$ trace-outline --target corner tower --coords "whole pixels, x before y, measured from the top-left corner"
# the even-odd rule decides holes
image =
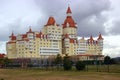
[[[66,13],[67,14],[66,19],[65,18],[63,25],[62,23],[63,29],[63,36],[65,36],[65,34],[69,34],[69,37],[73,39],[77,39],[77,26],[73,18],[72,17],[72,12],[70,7],[68,6]]]

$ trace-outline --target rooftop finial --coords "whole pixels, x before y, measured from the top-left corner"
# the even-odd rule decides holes
[[[103,40],[101,33],[99,32],[98,40]]]
[[[71,14],[72,12],[69,6],[68,7],[66,14],[67,12],[67,14]]]
[[[14,31],[12,29],[12,33],[11,36],[14,36]]]
[[[70,0],[67,1],[68,5],[68,8],[66,13],[69,14],[71,14],[72,13],[70,7]]]
[[[32,32],[31,26],[29,26],[29,32]]]
[[[68,6],[70,6],[70,0],[66,1],[68,2]]]

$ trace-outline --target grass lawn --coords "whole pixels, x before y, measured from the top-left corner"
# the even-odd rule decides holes
[[[105,71],[104,72],[101,70],[101,72],[96,72],[95,69],[96,71],[96,67],[89,66],[88,69],[88,71],[74,71],[76,70],[68,71],[47,71],[39,69],[0,69],[0,79],[4,78],[2,79],[7,80],[120,80],[120,65],[116,65],[118,66],[111,66],[110,69],[111,69],[109,73]],[[105,68],[100,67],[100,69],[102,69],[104,70]]]

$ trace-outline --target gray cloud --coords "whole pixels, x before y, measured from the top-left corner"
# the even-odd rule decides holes
[[[104,23],[107,21],[107,17],[102,14],[104,11],[108,11],[110,8],[110,1],[108,0],[96,0],[98,1],[94,0],[91,1],[87,0],[75,0],[73,1],[71,0],[70,5],[71,8],[73,13],[73,17],[78,25],[78,35],[81,36],[85,36],[87,37],[91,35],[96,36],[97,36],[100,31],[103,34],[105,34],[105,28]],[[66,2],[61,0],[60,1],[52,0],[51,2],[47,2],[43,1],[43,4],[42,1],[43,0],[36,0],[38,6],[40,7],[42,6],[42,10],[46,13],[46,17],[47,15],[48,17],[52,15],[54,16],[59,24],[62,24],[64,21],[66,15],[65,12],[66,14],[67,4],[66,6],[67,0]],[[40,4],[42,3],[42,5]]]
[[[8,40],[8,37],[11,33],[13,30],[16,34],[20,33],[24,33],[28,30],[29,26],[32,26],[32,29],[36,31],[38,31],[45,25],[47,21],[49,16],[54,16],[58,24],[62,24],[63,23],[66,16],[66,10],[68,6],[68,1],[66,0],[53,0],[49,1],[41,0],[14,0],[10,1],[6,0],[1,0],[0,5],[0,22],[1,20],[0,28],[3,28],[0,31],[3,34],[0,34],[0,39],[1,41]],[[92,1],[86,0],[71,0],[70,2],[70,6],[72,10],[74,19],[78,25],[78,35],[81,36],[90,36],[91,34],[95,36],[100,32],[103,34],[105,34],[105,28],[104,24],[107,20],[106,15],[105,17],[102,13],[105,11],[109,10],[110,6],[110,1],[108,0],[90,0]]]
[[[110,29],[109,33],[113,34],[114,35],[119,35],[120,33],[120,20],[115,20],[117,21],[113,21],[112,26]]]
[[[100,31],[102,34],[106,34],[105,29],[104,23],[108,20],[106,16],[105,16],[102,14],[106,11],[109,11],[110,9],[110,1],[108,0],[94,0],[90,1],[86,0],[83,1],[81,0],[81,2],[79,5],[78,2],[75,8],[74,6],[74,13],[73,13],[78,24],[78,28],[79,32],[78,30],[78,35],[83,36],[91,36],[89,35],[97,36]]]
[[[78,28],[79,32],[78,30],[78,35],[83,36],[87,36],[87,37],[91,35],[96,36],[98,36],[99,32],[103,34],[105,34],[105,29],[104,22],[101,21],[100,18],[99,18],[95,16],[91,16],[87,18],[82,20],[83,21],[80,21],[78,25],[79,25]]]
[[[5,49],[6,42],[4,42],[0,41],[0,55],[2,53],[6,53],[6,47]]]
[[[49,17],[50,16],[54,16],[58,24],[63,24],[64,20],[66,16],[66,10],[68,6],[68,2],[69,3],[72,10],[72,14],[73,18],[77,24],[78,26],[78,36],[82,36],[89,37],[90,35],[97,36],[100,31],[103,35],[109,34],[116,35],[116,34],[119,35],[120,33],[119,27],[120,23],[120,20],[117,20],[120,12],[119,9],[119,0],[77,0],[35,0],[0,0],[0,52],[5,52],[5,47],[6,41],[8,41],[12,31],[14,31],[15,34],[23,34],[28,31],[30,25],[34,31],[38,31],[46,24]],[[104,35],[104,39],[108,40],[109,41],[105,41],[104,45],[105,45],[103,53],[105,54],[109,54],[112,56],[119,56],[120,49],[118,44],[119,40],[118,41],[119,36],[116,36],[116,40],[113,36],[109,39],[107,39]],[[105,28],[107,27],[104,24],[112,20],[110,19],[114,17],[114,21],[110,24],[108,24],[113,26],[111,27]],[[106,32],[106,28],[107,29],[109,28],[109,32]],[[111,9],[111,6],[113,10],[109,10]],[[113,43],[113,41],[116,42],[116,43]],[[112,52],[111,54],[108,52]],[[112,54],[113,52],[114,54],[114,55]],[[112,6],[111,4],[112,2]]]

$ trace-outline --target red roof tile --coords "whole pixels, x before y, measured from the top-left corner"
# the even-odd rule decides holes
[[[0,54],[0,58],[4,58],[5,56],[5,54]]]
[[[22,37],[23,38],[27,38],[27,34],[23,34]]]
[[[66,13],[72,13],[70,8],[69,6]]]
[[[55,21],[54,17],[50,16],[52,17],[49,17],[48,21],[46,25],[46,26],[53,25],[57,22]]]
[[[92,35],[91,35],[89,40],[90,44],[94,43],[94,41]]]
[[[43,34],[42,33],[41,31],[38,35],[37,33],[36,36],[37,38],[41,38]]]
[[[10,40],[16,40],[16,37],[13,32],[12,32],[11,36],[8,36],[12,39]]]
[[[101,34],[99,34],[98,40],[103,40],[103,39]]]
[[[63,28],[67,27],[67,24],[69,24],[69,27],[73,27],[76,28],[76,24],[72,18],[71,16],[67,16],[64,22],[63,27]]]
[[[69,25],[69,27],[73,27],[76,28],[76,24],[73,19],[71,15],[67,15],[67,16],[63,24],[63,28],[66,28],[67,26],[68,23]],[[69,6],[66,13],[66,14],[71,13],[73,12],[71,10]]]
[[[31,28],[32,27],[30,27],[28,32],[26,33],[34,33]]]

